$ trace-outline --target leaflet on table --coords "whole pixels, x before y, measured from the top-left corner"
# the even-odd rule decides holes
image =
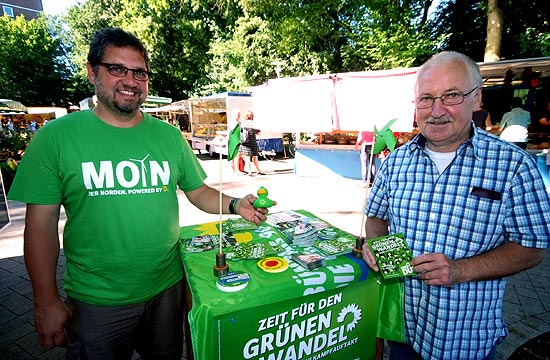
[[[413,258],[413,255],[402,233],[398,233],[367,240],[367,242],[375,258],[384,278],[391,278],[414,275],[413,269],[410,263]]]
[[[299,223],[305,223],[310,224],[319,230],[327,227],[332,226],[331,225],[317,218],[307,216],[292,210],[285,211],[274,213],[270,213],[267,217],[266,223],[282,231],[291,228],[295,227]]]
[[[199,235],[182,241],[186,252],[192,253],[193,252],[200,252],[207,251],[219,248],[219,235]],[[223,234],[223,239],[222,246],[223,248],[231,246],[237,244],[236,239],[231,235],[227,234]]]
[[[226,251],[226,259],[231,260],[261,259],[267,256],[275,255],[277,253],[273,247],[267,242],[258,242],[256,243],[245,242],[241,243],[237,243]]]
[[[225,233],[233,233],[244,232],[254,230],[258,228],[258,226],[252,222],[246,220],[242,218],[232,218],[224,221],[222,225],[223,231]],[[219,222],[216,226],[219,232]]]
[[[351,253],[356,243],[356,239],[353,235],[343,232],[341,232],[336,238],[328,240],[319,240],[315,241],[314,246],[324,253],[328,255],[341,255]]]

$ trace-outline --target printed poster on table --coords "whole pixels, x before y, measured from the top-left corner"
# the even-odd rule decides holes
[[[378,304],[378,286],[373,282],[365,282],[335,289],[304,297],[300,297],[266,306],[243,310],[219,316],[215,320],[218,332],[218,350],[214,350],[217,359],[276,360],[288,359],[299,360],[334,359],[348,360],[353,359],[375,359]]]

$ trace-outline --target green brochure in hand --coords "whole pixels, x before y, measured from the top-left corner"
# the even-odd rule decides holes
[[[410,263],[413,258],[412,254],[404,237],[403,234],[399,233],[371,239],[367,241],[372,252],[376,260],[382,274],[385,279],[406,276],[414,275],[413,269]]]

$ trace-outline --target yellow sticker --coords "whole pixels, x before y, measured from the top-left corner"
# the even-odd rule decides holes
[[[269,257],[267,258],[262,259],[258,262],[258,266],[263,270],[267,272],[271,272],[275,273],[282,272],[288,269],[289,263],[288,265],[288,261],[282,258],[278,257]]]

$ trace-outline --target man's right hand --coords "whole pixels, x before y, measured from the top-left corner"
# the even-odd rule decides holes
[[[367,242],[365,242],[362,247],[362,258],[373,271],[378,272],[379,268]]]
[[[35,304],[35,326],[39,339],[40,345],[49,350],[55,347],[65,347],[67,344],[67,338],[65,332],[65,328],[68,324],[72,316],[72,312],[66,304],[64,304],[59,298],[59,301],[52,304],[46,305]]]

